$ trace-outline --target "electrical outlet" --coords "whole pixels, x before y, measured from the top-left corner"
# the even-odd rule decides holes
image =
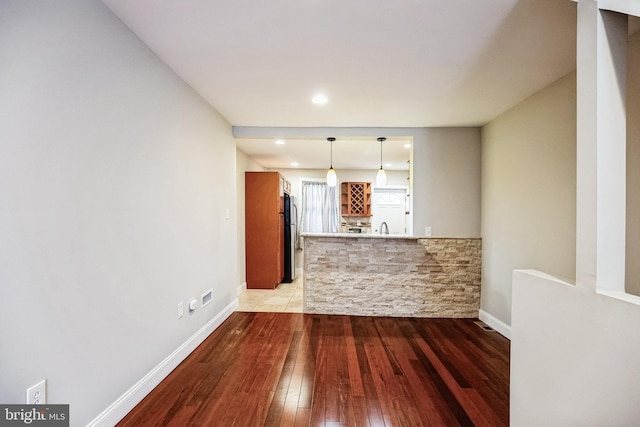
[[[428,226],[426,227],[425,228],[425,237],[431,237],[432,235],[432,228]]]
[[[177,312],[178,318],[182,318],[184,314],[184,306],[182,300],[180,303],[179,301],[177,308]]]
[[[47,404],[46,393],[46,380],[42,380],[42,381],[31,387],[27,389],[26,404]]]

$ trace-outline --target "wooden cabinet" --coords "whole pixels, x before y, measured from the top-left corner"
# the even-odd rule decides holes
[[[273,289],[284,279],[284,189],[291,185],[284,177],[277,172],[245,172],[245,227],[246,273],[247,289]]]
[[[371,216],[371,182],[345,182],[341,184],[341,216],[347,216],[366,217]]]

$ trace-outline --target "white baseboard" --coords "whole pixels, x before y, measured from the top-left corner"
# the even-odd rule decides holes
[[[483,310],[479,310],[479,314],[478,318],[485,323],[490,326],[499,333],[505,337],[510,340],[511,338],[511,326],[503,322],[497,318]]]
[[[237,294],[239,295],[242,291],[247,289],[247,285],[246,281],[237,286]]]
[[[225,320],[231,315],[238,306],[238,300],[234,299],[232,302],[188,339],[121,396],[93,420],[87,424],[90,427],[114,426],[139,403],[190,354]]]

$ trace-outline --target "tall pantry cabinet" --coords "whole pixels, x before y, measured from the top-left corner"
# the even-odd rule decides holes
[[[245,232],[246,254],[246,280],[248,289],[274,289],[284,279],[284,187],[289,184],[279,172],[245,172]]]

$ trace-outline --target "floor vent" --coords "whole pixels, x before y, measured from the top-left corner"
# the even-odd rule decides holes
[[[212,299],[212,289],[209,290],[202,294],[201,299],[201,307],[203,307],[210,303]]]
[[[488,325],[481,321],[474,321],[475,324],[479,327],[485,331],[494,331],[494,329],[489,326]]]

